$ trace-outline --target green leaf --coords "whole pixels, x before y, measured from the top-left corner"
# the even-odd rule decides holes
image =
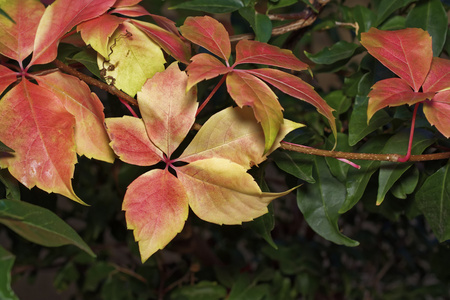
[[[268,11],[275,9],[289,6],[297,3],[299,1],[297,0],[281,0],[279,1],[270,1],[267,3]]]
[[[337,115],[339,115],[345,113],[351,106],[352,102],[350,98],[349,98],[345,95],[344,94],[342,90],[337,90],[331,92],[324,97],[324,100],[336,111]]]
[[[360,46],[356,44],[343,41],[339,41],[331,47],[322,49],[322,50],[315,54],[307,53],[309,52],[304,51],[305,55],[313,62],[317,64],[332,64],[345,59],[352,57],[356,50]]]
[[[371,25],[375,23],[377,16],[372,10],[366,7],[359,5],[357,5],[351,9],[354,21],[358,23],[359,27],[358,36],[359,37],[362,32],[366,32],[373,26]]]
[[[404,163],[386,162],[381,162],[380,167],[379,180],[379,184],[376,203],[378,205],[382,203],[387,193],[395,183],[414,163],[408,162]],[[405,131],[402,131],[390,138],[387,142],[382,152],[386,154],[405,154],[408,146],[409,138],[409,132]],[[420,154],[429,146],[434,143],[435,140],[431,137],[429,133],[422,130],[416,130],[411,151],[412,154]]]
[[[291,151],[279,150],[271,154],[271,156],[274,160],[277,166],[282,170],[292,175],[309,183],[314,183],[315,181],[312,175],[313,163],[313,156],[307,154],[299,153]]]
[[[313,175],[317,182],[298,189],[297,199],[297,203],[307,222],[314,231],[326,239],[340,245],[353,246],[359,245],[359,243],[347,237],[341,233],[338,227],[339,210],[345,201],[345,186],[331,175],[324,158],[320,157],[315,157],[315,166]]]
[[[15,256],[2,247],[0,245],[0,299],[5,300],[18,300],[18,299],[11,287],[11,270],[15,260]]]
[[[246,7],[239,9],[239,12],[243,18],[244,18],[248,21],[254,32],[256,37],[256,40],[262,42],[268,42],[271,37],[272,27],[272,23],[268,16],[259,13],[255,11],[254,7]]]
[[[382,0],[378,7],[377,15],[378,17],[376,23],[373,25],[376,27],[386,20],[390,15],[398,9],[404,7],[417,0]]]
[[[408,195],[413,193],[418,184],[419,180],[419,170],[416,168],[412,168],[406,172],[404,176],[401,177],[391,189],[391,192],[396,198],[401,199],[406,199]]]
[[[432,40],[433,56],[439,56],[443,49],[447,34],[448,26],[448,21],[447,14],[440,0],[428,0],[424,1],[421,1],[411,10],[406,19],[406,27],[415,27],[424,29],[431,35]]]
[[[257,218],[253,221],[248,223],[248,226],[259,235],[265,239],[269,245],[276,249],[278,248],[274,241],[273,240],[271,235],[271,231],[274,229],[275,223],[274,213],[273,209],[273,205],[271,202],[268,206],[268,213],[267,213],[262,216]]]
[[[267,284],[257,284],[261,276],[266,276],[272,274],[266,274],[262,273],[257,276],[252,280],[248,274],[243,273],[238,275],[235,283],[231,289],[230,293],[227,300],[259,300],[264,298],[268,293],[271,287]]]
[[[5,185],[6,191],[6,198],[10,200],[19,200],[20,198],[20,190],[18,182],[9,172],[7,169],[0,169],[0,181]]]
[[[100,73],[100,71],[97,62],[97,55],[95,51],[86,49],[80,52],[79,52],[73,56],[70,60],[72,60],[78,62],[82,64],[93,74],[99,78],[101,78]]]
[[[104,262],[101,261],[93,265],[85,272],[84,279],[83,291],[88,292],[94,292],[102,281],[115,271],[115,269],[111,264]]]
[[[441,168],[435,173],[426,179],[426,180],[422,186],[417,192],[415,198],[419,208],[422,212],[430,225],[437,238],[440,242],[450,239],[450,201],[449,203],[450,195],[450,160],[445,166]]]
[[[335,158],[325,157],[326,161],[333,176],[335,176],[338,180],[342,182],[346,182],[347,175],[350,165],[339,160]],[[351,152],[353,151],[352,147],[348,145],[348,136],[343,133],[337,133],[337,143],[335,143],[334,135],[333,137],[331,134],[326,142],[327,146],[327,149],[331,149],[336,144],[335,150],[345,152]]]
[[[189,300],[216,300],[223,299],[227,296],[227,291],[224,287],[220,285],[215,282],[207,281],[201,281],[194,285],[186,285],[179,288],[173,291],[170,295],[170,299],[176,300],[180,299]]]
[[[397,30],[404,29],[406,26],[406,18],[403,16],[394,16],[386,21],[383,25],[378,28],[381,30]]]
[[[0,152],[13,152],[15,151],[4,144],[4,143],[0,141]]]
[[[447,36],[445,46],[445,50],[449,56],[450,54],[450,31],[447,31]]]
[[[229,13],[237,10],[244,7],[244,3],[240,0],[192,0],[194,1],[189,1],[181,3],[177,5],[170,7],[170,9],[186,9],[206,12],[211,13]]]
[[[72,228],[56,215],[52,212],[44,208],[25,202],[4,199],[0,201],[0,223],[4,224],[27,240],[48,247],[53,247],[71,244],[76,246],[94,257],[95,255],[85,242],[79,236]]]

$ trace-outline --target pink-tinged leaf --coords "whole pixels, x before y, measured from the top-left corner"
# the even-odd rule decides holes
[[[235,70],[234,72],[228,74],[226,79],[227,85],[227,90],[239,107],[248,106],[252,107],[253,109],[256,120],[261,123],[265,138],[265,152],[267,152],[272,146],[278,133],[283,120],[282,108],[278,101],[277,97],[273,91],[261,80],[254,76],[245,72]]]
[[[11,84],[17,80],[17,76],[16,72],[13,71],[6,67],[2,65],[0,65],[0,94],[2,94],[5,89]]]
[[[124,15],[130,17],[137,17],[141,16],[150,15],[145,8],[139,5],[133,5],[135,6],[131,6],[119,7],[114,9],[109,13],[114,13]]]
[[[184,139],[194,123],[198,104],[196,100],[197,94],[196,89],[192,89],[186,92],[187,76],[185,72],[180,71],[177,62],[173,62],[165,71],[158,73],[146,82],[142,89],[138,94],[137,98],[141,113],[146,127],[147,133],[152,142],[169,157],[176,149]]]
[[[448,138],[450,138],[450,90],[446,90],[438,93],[435,96],[431,101],[425,101],[423,110],[426,117],[430,124],[434,125],[442,134]]]
[[[320,95],[316,92],[312,86],[295,76],[279,70],[271,69],[257,69],[253,70],[245,70],[249,73],[257,76],[275,87],[284,93],[296,98],[304,101],[316,107],[317,111],[328,119],[332,132],[336,137],[337,131],[335,121],[333,114],[334,109],[332,109]]]
[[[182,229],[188,216],[188,199],[182,184],[178,179],[166,170],[155,169],[140,176],[129,185],[125,196],[122,208],[125,212],[127,228],[133,230],[135,239],[139,244],[139,249],[143,263],[153,254],[160,249],[164,248]]]
[[[82,38],[87,45],[89,45],[101,55],[106,58],[108,57],[111,51],[108,47],[110,37],[111,37],[120,24],[121,24],[125,21],[123,19],[109,14],[106,14],[82,23],[77,26],[77,31],[80,32]]]
[[[284,49],[261,42],[248,40],[240,40],[236,46],[236,60],[235,65],[247,63],[262,64],[280,67],[299,71],[307,69],[308,65],[302,62],[289,50]]]
[[[424,30],[417,28],[410,28],[393,31],[382,31],[373,27],[367,32],[361,34],[361,43],[368,51],[372,55],[384,65],[400,77],[404,79],[416,92],[418,92],[426,77],[430,69],[433,55],[432,50],[432,45],[431,36]]]
[[[109,145],[109,139],[104,126],[104,119],[103,106],[97,95],[91,92],[87,84],[75,77],[58,72],[54,72],[43,76],[35,76],[39,85],[48,89],[57,97],[58,97],[68,112],[75,116],[76,121],[75,128],[75,138],[77,153],[80,155],[84,155],[89,158],[93,158],[112,163],[115,157]]]
[[[231,52],[231,46],[228,33],[223,25],[216,20],[207,16],[202,17],[188,17],[180,28],[183,36],[190,41],[203,47],[226,61],[229,59]]]
[[[109,136],[111,140],[111,146],[120,159],[121,160],[127,163],[142,166],[148,166],[156,164],[163,159],[163,154],[149,139],[146,131],[144,122],[141,119],[128,116],[125,116],[120,118],[106,118],[105,122]]]
[[[156,23],[158,25],[164,29],[175,34],[180,37],[182,37],[181,36],[175,22],[165,17],[153,14],[149,14],[153,19]]]
[[[162,48],[170,55],[177,60],[182,62],[188,65],[191,54],[190,49],[186,44],[186,43],[182,41],[180,37],[175,34],[164,29],[156,25],[149,23],[136,20],[130,20],[134,25],[145,33],[156,43]]]
[[[273,200],[290,192],[278,193],[263,193],[251,175],[247,173],[245,168],[226,159],[218,158],[210,158],[212,159],[199,160],[182,167],[177,168],[177,176],[182,183],[188,196],[189,201],[189,205],[195,214],[200,218],[206,221],[218,224],[240,224],[244,222],[250,221],[268,212],[267,205]]]
[[[450,60],[436,57],[433,57],[432,65],[423,85],[423,92],[437,92],[450,89]]]
[[[287,133],[304,125],[285,120],[283,123],[272,149],[264,155],[265,140],[262,128],[257,122],[250,107],[238,108],[240,107],[230,107],[215,114],[208,119],[182,154],[179,159],[186,162],[191,162],[202,159],[215,158],[222,158],[227,159],[242,166],[247,169],[256,164],[260,163],[266,159],[267,155],[274,151],[280,145],[279,143]]]
[[[0,53],[21,63],[24,59],[30,55],[33,49],[34,39],[37,28],[45,9],[44,5],[38,1],[32,0],[15,0],[13,1],[3,1],[1,4],[1,9],[7,13],[15,22],[15,24],[10,20],[4,16],[0,16]]]
[[[143,0],[118,0],[114,3],[113,7],[117,8],[120,7],[125,7],[132,6],[136,5],[142,1]]]
[[[4,156],[0,158],[0,167],[4,168],[8,167],[11,174],[29,189],[35,186],[45,191],[58,193],[80,203],[84,204],[74,193],[71,182],[74,170],[74,166],[77,161],[74,135],[75,119],[63,106],[55,95],[48,90],[32,83],[23,78],[20,83],[8,92],[0,102],[0,118],[3,126],[0,132],[0,141],[15,150],[14,154],[10,156]]]
[[[114,3],[114,0],[79,0],[75,1],[69,0],[58,0],[47,7],[41,19],[36,33],[33,56],[29,65],[49,63],[55,59],[57,55],[57,48],[60,40],[64,34],[80,23],[99,16],[106,12]]]
[[[433,92],[424,93],[418,92],[414,92],[407,82],[400,78],[392,78],[379,81],[372,87],[372,89],[368,95],[369,99],[367,114],[369,123],[372,116],[379,110],[388,106],[398,106],[406,104],[411,105],[429,99],[433,98],[434,94]]]
[[[211,79],[223,74],[231,72],[232,68],[226,66],[219,60],[215,57],[211,55],[204,53],[200,53],[191,58],[191,62],[186,69],[189,76],[187,86],[187,90],[201,81]]]

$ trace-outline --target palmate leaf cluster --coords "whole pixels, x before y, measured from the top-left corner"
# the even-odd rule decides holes
[[[334,298],[361,299],[369,294],[375,299],[448,297],[449,223],[450,180],[448,163],[450,116],[450,39],[448,29],[449,6],[443,1],[371,1],[366,5],[349,6],[341,1],[292,1],[204,0],[155,2],[134,0],[58,0],[46,7],[37,0],[0,1],[0,179],[1,183],[0,220],[6,241],[0,240],[0,299],[26,299],[21,277],[39,277],[41,268],[55,270],[54,288],[61,291],[76,286],[72,296],[79,299],[306,299]],[[370,153],[385,156],[372,160],[345,159],[346,155]],[[55,69],[54,59],[72,67],[61,70]],[[413,156],[405,162],[394,162],[409,152]],[[427,161],[427,157],[444,154],[440,160]],[[343,157],[323,157],[342,150]],[[101,86],[111,94],[101,93],[94,85]],[[116,91],[126,92],[118,102]]]

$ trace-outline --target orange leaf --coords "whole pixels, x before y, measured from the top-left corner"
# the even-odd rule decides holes
[[[131,6],[125,6],[116,8],[109,12],[109,13],[113,14],[112,13],[124,15],[130,17],[137,17],[141,16],[150,15],[145,8],[140,5],[135,5]]]
[[[423,110],[426,117],[428,121],[438,129],[442,134],[448,138],[450,138],[450,90],[448,90],[437,93],[431,101],[425,101]]]
[[[3,16],[0,16],[0,53],[12,59],[19,61],[20,63],[32,53],[35,34],[40,20],[44,12],[45,8],[41,2],[33,0],[16,0],[12,1],[3,1],[0,8],[7,13],[15,22],[15,24],[10,20]]]
[[[183,36],[190,41],[203,47],[226,61],[229,59],[231,52],[231,47],[228,33],[222,24],[213,18],[206,16],[201,17],[188,17],[180,28]]]
[[[271,89],[262,81],[256,77],[243,71],[239,71],[235,70],[227,75],[227,88],[230,95],[238,105],[239,107],[248,106],[252,107],[257,121],[260,122],[264,132],[265,140],[265,151],[268,151],[272,147],[281,125],[283,122],[282,108],[277,99],[277,97]]]
[[[114,7],[124,7],[133,6],[137,4],[143,0],[116,0],[113,6]]]
[[[388,106],[398,106],[406,104],[412,105],[427,99],[432,99],[435,93],[431,92],[425,93],[418,92],[414,92],[406,81],[400,78],[389,78],[377,82],[372,88],[372,89],[368,95],[369,101],[367,113],[368,117],[368,122],[375,113],[376,112],[381,109]]]
[[[121,118],[107,118],[105,121],[107,127],[107,131],[111,140],[111,146],[116,154],[118,155],[121,160],[127,163],[142,166],[148,166],[156,164],[163,159],[163,153],[149,140],[144,123],[141,119],[128,116],[125,116]]]
[[[128,229],[133,229],[135,240],[139,242],[139,248],[142,262],[146,261],[151,255],[160,249],[164,248],[183,228],[188,215],[188,203],[187,196],[180,181],[166,170],[156,169],[142,175],[132,182],[127,189],[123,204],[122,209],[126,211],[125,215]]]
[[[35,78],[40,86],[44,87],[51,91],[57,97],[58,97],[68,112],[75,116],[76,121],[75,128],[75,138],[78,154],[112,163],[115,157],[109,145],[109,140],[104,125],[104,119],[103,106],[96,94],[92,93],[87,85],[75,77],[58,72],[54,72],[43,76],[36,76]]]
[[[146,82],[142,89],[138,94],[138,102],[148,135],[152,142],[169,157],[176,149],[183,140],[191,128],[195,120],[195,114],[199,103],[196,101],[197,93],[196,89],[192,89],[186,92],[187,76],[185,72],[180,71],[177,62],[173,62],[165,71],[156,74]]]
[[[204,53],[200,53],[191,58],[191,63],[187,66],[186,70],[189,76],[187,86],[188,90],[202,80],[206,80],[214,78],[220,75],[228,73],[232,71],[232,67],[227,67],[215,57],[211,55]]]
[[[41,19],[36,33],[33,56],[29,65],[49,63],[55,59],[57,55],[57,48],[60,40],[63,36],[66,33],[79,23],[92,19],[103,14],[114,4],[115,0],[79,0],[75,1],[69,0],[58,0],[47,7]]]
[[[433,56],[431,36],[424,30],[417,28],[409,28],[401,30],[391,31],[382,31],[373,27],[367,32],[361,34],[361,43],[368,51],[372,55],[384,65],[408,83],[413,88],[415,92],[418,92],[426,77],[429,71]]]
[[[4,93],[3,92],[9,85],[17,80],[17,74],[8,68],[3,66],[4,65],[0,65],[0,94]]]
[[[437,57],[433,57],[432,65],[423,85],[423,92],[438,92],[444,90],[450,89],[450,60]]]
[[[235,65],[247,63],[263,64],[285,68],[299,71],[307,69],[308,65],[302,62],[289,50],[283,49],[261,42],[248,40],[240,40],[236,46],[236,60]]]
[[[0,159],[0,167],[8,167],[11,174],[28,188],[35,186],[48,192],[58,193],[78,202],[84,204],[75,194],[72,188],[71,181],[74,170],[74,165],[77,161],[74,134],[75,119],[63,106],[55,95],[48,90],[32,83],[23,77],[21,82],[7,93],[0,102],[0,118],[2,122],[2,129],[0,133],[0,140],[16,151],[12,156],[5,156]]]

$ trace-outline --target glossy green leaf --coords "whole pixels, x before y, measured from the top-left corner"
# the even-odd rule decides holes
[[[396,198],[401,199],[406,199],[409,194],[413,193],[415,189],[417,186],[419,179],[419,171],[417,168],[413,168],[409,170],[394,184],[395,185],[391,188],[391,192]]]
[[[268,11],[275,9],[289,6],[297,3],[299,1],[297,0],[281,0],[277,1],[268,1],[267,7],[268,9]]]
[[[244,6],[241,0],[194,0],[192,1],[187,1],[171,7],[171,9],[186,9],[206,12],[209,13],[229,13],[235,11]]]
[[[352,57],[359,45],[352,43],[344,41],[340,41],[330,47],[322,49],[322,50],[315,54],[312,54],[305,51],[305,55],[313,62],[317,64],[332,64],[345,59]]]
[[[375,24],[375,27],[379,25],[383,22],[394,12],[398,9],[404,7],[405,7],[411,3],[416,1],[418,0],[382,0],[379,5],[378,7],[377,14],[377,20]]]
[[[227,294],[226,288],[222,286],[215,282],[207,281],[201,281],[193,285],[185,285],[179,288],[174,290],[170,295],[170,299],[175,300],[181,299],[188,300],[217,300],[224,299]]]
[[[4,199],[0,201],[0,223],[4,224],[27,240],[48,247],[53,247],[71,244],[76,246],[92,256],[96,256],[89,247],[73,229],[55,214],[47,209],[25,202]]]
[[[20,190],[18,182],[9,172],[7,169],[0,169],[0,180],[4,185],[6,189],[6,198],[10,200],[19,200],[20,198]]]
[[[260,236],[264,238],[267,242],[271,246],[276,249],[278,248],[272,238],[271,233],[275,226],[275,218],[274,214],[273,205],[271,202],[268,206],[268,213],[265,214],[255,219],[252,222],[248,223],[249,227]],[[268,188],[266,191],[269,192]]]
[[[237,276],[235,283],[232,288],[227,299],[230,300],[259,300],[264,298],[268,294],[269,290],[269,285],[265,284],[258,284],[258,275],[252,280],[248,274],[242,273]]]
[[[5,300],[18,300],[18,298],[15,294],[11,287],[11,270],[15,260],[15,256],[2,247],[0,245],[0,299]]]
[[[361,32],[367,32],[370,28],[376,22],[377,16],[374,12],[374,11],[364,6],[358,5],[356,6],[351,9],[354,21],[358,23],[359,28],[358,35],[359,36]]]
[[[267,42],[271,38],[272,28],[272,23],[268,16],[257,12],[255,10],[253,7],[246,7],[239,9],[239,13],[249,22],[255,34],[256,38],[255,40],[262,42]]]
[[[71,59],[82,64],[93,74],[99,78],[101,78],[99,68],[97,64],[97,55],[95,51],[91,51],[87,49],[84,50],[74,55]]]
[[[415,27],[424,29],[431,35],[432,40],[433,56],[439,56],[443,49],[447,34],[448,26],[448,20],[446,11],[443,6],[442,2],[439,0],[428,0],[424,1],[419,1],[412,10],[411,10],[406,19],[406,27]]]
[[[441,168],[435,173],[426,179],[426,180],[422,186],[417,192],[415,198],[419,208],[422,212],[430,225],[434,233],[440,242],[450,239],[450,202],[448,201],[450,198],[450,163],[448,162],[445,166]]]
[[[408,162],[404,163],[386,162],[381,162],[380,167],[379,180],[379,185],[377,195],[377,205],[380,205],[383,201],[387,193],[397,181],[414,163]],[[387,142],[382,152],[388,154],[397,154],[404,155],[406,152],[409,139],[409,132],[406,131],[402,131],[390,138]],[[431,135],[424,131],[416,130],[413,141],[411,152],[413,154],[420,154],[429,146],[434,143],[434,139],[429,136]]]
[[[344,94],[342,90],[337,90],[329,93],[324,97],[324,100],[336,111],[337,115],[339,115],[346,112],[351,106],[352,102],[352,100],[345,95]]]
[[[333,176],[335,176],[339,181],[344,182],[346,181],[347,173],[350,167],[350,165],[335,158],[325,157],[326,161]],[[351,152],[353,151],[352,147],[348,145],[348,136],[343,133],[337,133],[337,143],[335,143],[335,137],[330,135],[326,143],[327,145],[327,149],[332,149],[336,145],[334,150],[338,151],[347,152]]]
[[[309,183],[313,183],[316,181],[312,175],[313,161],[313,156],[306,154],[283,150],[275,151],[271,156],[272,158],[280,169],[292,175]]]
[[[315,166],[313,175],[317,183],[298,188],[297,203],[307,222],[314,231],[326,239],[340,245],[353,246],[359,245],[359,243],[347,237],[341,233],[338,227],[339,210],[345,201],[345,186],[334,177],[331,174],[326,163],[324,158],[319,157],[315,157]]]

